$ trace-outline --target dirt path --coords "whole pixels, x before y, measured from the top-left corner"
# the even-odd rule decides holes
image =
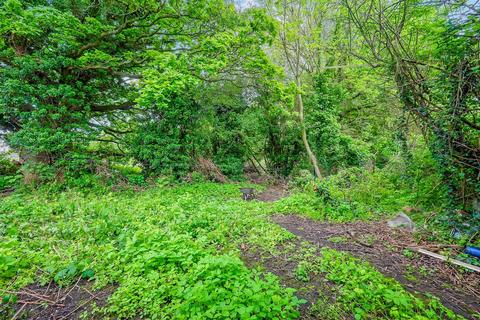
[[[265,190],[265,191],[258,194],[257,194],[255,198],[260,201],[269,202],[273,202],[278,200],[288,195],[288,191],[286,185],[282,184],[277,184],[271,186]]]
[[[267,189],[264,191],[255,195],[255,199],[265,202],[273,202],[289,195],[287,184],[285,180],[280,179],[265,175],[260,175],[254,172],[246,175],[247,178],[251,183],[261,185],[267,186]]]
[[[310,274],[308,282],[299,280],[295,275],[295,271],[298,265],[298,261],[294,255],[295,252],[302,252],[306,245],[299,240],[287,243],[284,247],[279,247],[277,252],[273,253],[264,251],[260,251],[256,248],[250,248],[247,246],[242,247],[242,258],[245,264],[250,268],[258,267],[276,275],[280,279],[283,286],[295,289],[298,298],[306,300],[307,303],[300,305],[300,311],[301,315],[299,319],[307,320],[322,319],[333,319],[337,320],[346,319],[353,319],[352,314],[339,314],[340,308],[337,308],[334,318],[325,314],[325,310],[321,310],[321,317],[318,316],[318,310],[314,307],[322,301],[326,309],[329,306],[334,306],[336,298],[333,284],[329,282],[320,274]]]
[[[280,215],[272,217],[272,220],[302,239],[306,240],[320,248],[327,246],[334,249],[348,252],[353,255],[369,262],[385,275],[394,278],[405,286],[411,292],[431,293],[439,298],[444,305],[458,313],[473,319],[473,314],[480,311],[480,277],[477,273],[463,272],[433,258],[417,255],[405,255],[402,247],[397,244],[415,243],[411,234],[406,231],[389,229],[384,222],[359,222],[340,224],[314,221],[295,215]]]

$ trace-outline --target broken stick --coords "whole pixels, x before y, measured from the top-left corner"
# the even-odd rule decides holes
[[[412,250],[423,254],[432,257],[439,259],[443,261],[449,262],[451,263],[480,273],[480,267],[470,264],[454,259],[433,252],[420,248],[409,248]]]

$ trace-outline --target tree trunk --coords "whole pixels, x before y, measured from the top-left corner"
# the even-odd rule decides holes
[[[322,179],[322,175],[318,165],[318,163],[317,159],[315,155],[312,151],[308,142],[304,119],[304,111],[303,100],[301,94],[302,93],[297,93],[295,97],[295,101],[297,106],[297,110],[301,127],[302,140],[303,142],[309,158],[314,170],[316,176],[320,179]]]

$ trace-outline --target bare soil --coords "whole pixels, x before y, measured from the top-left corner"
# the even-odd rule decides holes
[[[275,177],[267,175],[259,174],[256,172],[249,172],[245,174],[246,178],[252,183],[260,185],[266,185],[267,189],[264,191],[255,195],[255,199],[266,202],[273,202],[289,195],[287,184],[285,180]]]
[[[95,304],[100,307],[105,305],[110,294],[115,290],[115,286],[110,286],[97,291],[92,290],[92,283],[85,280],[78,280],[74,285],[63,288],[57,286],[53,282],[47,286],[40,286],[36,284],[31,285],[24,288],[17,293],[18,300],[11,311],[3,310],[8,313],[12,316],[4,319],[55,320],[61,320],[78,319],[83,312],[91,310],[92,306]]]
[[[278,200],[288,195],[288,191],[285,185],[283,184],[277,184],[270,186],[268,189],[261,193],[257,194],[255,198],[260,201],[269,202],[273,202]]]
[[[242,253],[242,258],[245,264],[250,268],[258,267],[274,274],[280,279],[283,286],[296,289],[296,296],[307,301],[306,303],[301,305],[300,309],[301,319],[313,320],[314,319],[319,319],[318,315],[313,311],[312,307],[318,300],[327,297],[328,301],[324,303],[331,304],[335,303],[336,297],[336,293],[334,284],[325,279],[321,274],[309,274],[309,282],[302,281],[296,278],[295,273],[298,263],[288,252],[300,252],[302,247],[300,239],[290,243],[295,248],[284,248],[280,246],[276,253],[261,251],[256,248],[250,248],[245,245],[241,247]],[[352,314],[338,314],[336,319],[353,319]]]
[[[417,254],[408,257],[403,253],[406,247],[417,245],[411,233],[405,230],[387,228],[385,221],[375,222],[333,223],[315,221],[296,215],[276,215],[272,220],[299,237],[315,244],[318,248],[327,247],[347,252],[361,259],[369,262],[385,275],[394,278],[404,285],[406,289],[414,293],[429,293],[439,298],[446,307],[468,318],[473,319],[476,312],[480,312],[480,277],[478,273],[464,271],[433,258]],[[271,268],[270,262],[266,264],[267,270],[277,273],[279,268]],[[288,271],[289,267],[285,264],[284,269]],[[422,246],[428,246],[428,243],[421,243]]]

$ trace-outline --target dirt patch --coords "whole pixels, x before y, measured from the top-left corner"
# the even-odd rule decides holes
[[[255,195],[255,199],[266,202],[273,202],[278,200],[289,195],[288,190],[287,181],[281,178],[263,174],[259,174],[255,172],[249,172],[244,174],[250,183],[267,186],[267,189],[264,191]]]
[[[269,202],[273,202],[278,200],[288,195],[288,191],[286,185],[282,184],[274,184],[276,185],[269,186],[265,191],[258,194],[257,194],[255,198],[260,201]]]
[[[83,312],[90,310],[94,303],[100,307],[106,305],[107,300],[111,293],[115,290],[115,286],[110,286],[97,291],[92,290],[92,283],[85,280],[79,280],[72,286],[64,288],[59,287],[52,282],[47,286],[41,286],[34,284],[26,287],[16,293],[17,299],[17,303],[9,310],[5,310],[7,314],[10,313],[11,319],[52,320],[57,320],[78,319]]]
[[[334,249],[348,252],[353,255],[369,262],[385,275],[394,278],[405,286],[410,292],[430,293],[439,298],[445,306],[466,317],[473,319],[474,313],[480,311],[480,274],[469,272],[463,272],[435,259],[419,255],[408,257],[404,254],[404,244],[415,244],[412,234],[405,230],[389,229],[384,222],[358,222],[341,224],[313,221],[303,217],[294,215],[278,215],[271,218],[277,223],[294,234],[320,247],[327,246]]]
[[[258,267],[276,275],[280,279],[283,286],[296,289],[296,296],[307,301],[305,304],[302,304],[299,310],[301,314],[300,319],[318,319],[318,316],[314,314],[313,306],[319,299],[328,300],[323,302],[331,305],[335,303],[336,298],[334,284],[328,281],[320,274],[309,274],[309,282],[299,280],[295,275],[295,270],[299,263],[292,253],[295,252],[301,252],[302,248],[302,242],[297,240],[288,243],[278,247],[275,253],[262,251],[257,248],[251,248],[246,245],[241,245],[242,254],[242,258],[245,264],[250,268]],[[353,315],[343,315],[337,314],[335,319],[353,319]]]

